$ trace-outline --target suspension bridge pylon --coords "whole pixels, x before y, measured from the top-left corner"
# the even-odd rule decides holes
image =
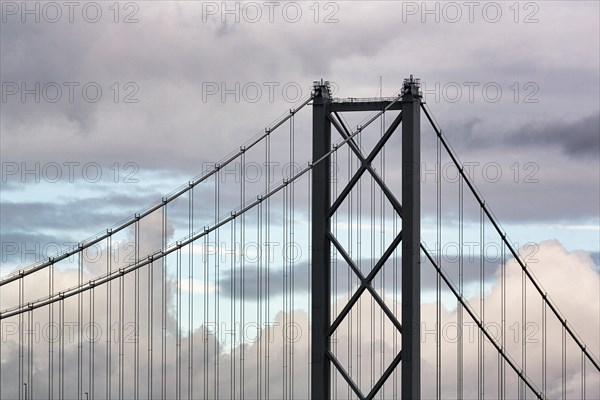
[[[331,365],[335,367],[359,398],[370,399],[374,397],[397,366],[401,363],[401,394],[404,399],[420,399],[420,181],[420,116],[422,95],[419,89],[419,80],[411,76],[404,81],[400,102],[398,98],[386,99],[333,99],[328,81],[314,81],[312,149],[313,161],[321,160],[313,169],[312,182],[312,306],[312,331],[311,398],[316,399],[331,399]],[[363,393],[331,351],[330,344],[331,336],[364,291],[368,291],[402,335],[402,350],[384,372],[368,394]],[[345,252],[331,231],[331,219],[336,210],[367,170],[371,174],[402,220],[402,230],[373,267],[368,275],[364,276]],[[362,111],[385,111],[402,110],[369,155],[363,155],[352,134],[344,125],[338,113]],[[402,314],[400,323],[371,285],[372,280],[398,246],[402,241]],[[384,183],[374,171],[371,163],[402,122],[402,206]],[[359,159],[362,165],[338,197],[332,204],[331,191],[331,164],[330,159],[332,126],[336,129]],[[360,280],[360,286],[332,323],[331,316],[331,288],[332,246],[343,256],[350,267]]]

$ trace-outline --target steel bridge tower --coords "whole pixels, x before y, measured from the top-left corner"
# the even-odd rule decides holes
[[[390,99],[363,99],[341,100],[332,98],[328,81],[314,82],[312,160],[326,159],[314,166],[312,178],[312,320],[312,333],[311,398],[316,399],[331,399],[331,367],[332,363],[355,392],[361,392],[332,353],[330,347],[330,338],[341,321],[348,313],[358,298],[365,290],[369,291],[382,309],[402,334],[402,350],[365,398],[372,398],[401,361],[401,394],[403,399],[420,399],[420,158],[420,115],[422,95],[419,90],[419,80],[411,77],[404,80],[401,102]],[[402,206],[397,202],[383,181],[372,175],[402,220],[402,231],[366,277],[353,267],[360,280],[360,287],[335,321],[331,322],[331,252],[337,241],[331,231],[331,220],[333,213],[331,193],[331,168],[330,157],[332,124],[348,143],[362,164],[359,171],[335,201],[339,204],[357,183],[362,172],[374,170],[370,164],[382,149],[385,142],[398,127],[402,121]],[[392,123],[379,143],[367,157],[362,156],[349,132],[333,117],[337,112],[379,111],[384,110],[401,110],[400,114]],[[402,315],[400,324],[371,286],[371,281],[398,245],[402,241]]]

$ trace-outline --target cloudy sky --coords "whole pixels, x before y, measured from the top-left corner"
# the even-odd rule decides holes
[[[2,84],[0,122],[1,191],[0,196],[1,274],[8,274],[100,232],[158,200],[223,159],[309,96],[314,79],[330,80],[336,97],[396,96],[409,74],[421,79],[425,101],[489,205],[517,248],[532,243],[535,261],[557,255],[573,268],[579,266],[594,285],[585,291],[589,315],[579,314],[567,295],[557,294],[578,321],[593,320],[590,346],[599,354],[600,289],[598,275],[600,240],[600,5],[595,1],[472,2],[328,1],[316,2],[231,2],[163,1],[45,3],[1,1],[0,76]],[[218,213],[214,203],[214,181],[196,187],[196,229],[239,206],[240,174],[233,168],[223,181]],[[308,290],[308,226],[301,222],[307,211],[308,181],[303,179],[296,187],[295,212],[300,216],[293,225],[302,252],[295,261],[298,294]],[[310,155],[310,105],[295,119],[293,162],[304,166]],[[424,175],[423,236],[435,248],[435,183]],[[282,180],[288,162],[290,130],[286,124],[273,139],[274,182]],[[186,199],[169,209],[169,241],[188,235]],[[227,306],[236,281],[255,289],[257,282],[230,271],[217,284]],[[386,176],[392,188],[399,188],[399,170],[394,168],[394,154],[400,152],[400,140],[391,140],[386,149]],[[423,168],[435,169],[435,138],[423,119]],[[486,292],[494,303],[502,261],[488,260]],[[160,215],[141,228],[149,243],[160,245]],[[56,269],[65,288],[77,282],[72,262]],[[274,236],[282,237],[286,228],[280,211],[271,221]],[[424,273],[425,302],[431,299],[435,279],[432,273]],[[553,264],[556,273],[546,286],[553,287],[571,273]],[[367,267],[378,253],[369,245],[358,256]],[[270,319],[285,318],[286,308],[274,305],[266,311]],[[99,273],[104,257],[85,264],[89,277]],[[452,206],[443,209],[447,231],[456,226]],[[452,168],[442,169],[448,194],[455,183]],[[466,217],[467,231],[476,236],[478,219],[474,214]],[[246,159],[264,167],[263,153],[256,151]],[[388,232],[394,230],[390,207],[384,212]],[[447,301],[448,319],[456,318],[455,302]],[[13,305],[10,290],[4,293],[2,309]],[[307,300],[295,300],[299,314],[308,310]],[[349,126],[357,125],[366,115],[347,117]],[[253,194],[264,186],[250,182],[246,189]],[[272,262],[279,277],[282,261],[276,256]],[[474,282],[477,273],[467,269],[465,280]],[[226,227],[221,235],[229,241],[234,230]],[[117,240],[135,240],[130,230]],[[340,278],[340,286],[352,286],[351,279]],[[274,207],[285,202],[283,195],[273,199]],[[247,239],[256,239],[252,220]],[[2,353],[3,366],[15,354]],[[273,297],[281,300],[281,288],[274,288]],[[349,245],[355,239],[342,235],[340,240]],[[338,161],[343,167],[348,163],[343,152]],[[341,183],[349,172],[340,166]],[[268,167],[257,170],[264,181]],[[365,151],[375,142],[365,137]],[[379,135],[379,127],[372,126],[371,134]],[[365,202],[364,221],[370,218]],[[449,204],[456,192],[445,197]],[[362,189],[369,193],[369,180]],[[384,285],[393,289],[392,279]]]

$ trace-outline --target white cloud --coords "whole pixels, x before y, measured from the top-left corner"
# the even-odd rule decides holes
[[[261,391],[269,390],[272,398],[281,398],[285,387],[292,391],[292,382],[289,374],[293,373],[293,390],[296,398],[306,398],[309,378],[309,319],[306,311],[296,310],[292,315],[280,311],[258,341],[254,342],[257,321],[246,321],[248,342],[227,351],[214,340],[232,337],[227,324],[217,327],[211,324],[194,332],[194,392],[196,397],[202,397],[204,381],[209,382],[208,395],[213,398],[215,362],[219,363],[219,398],[230,398],[234,372],[237,394],[243,382],[245,396],[251,397]],[[538,255],[540,262],[530,266],[545,289],[594,355],[598,354],[599,311],[600,303],[598,287],[600,280],[589,255],[582,252],[569,253],[556,241],[541,243]],[[366,296],[352,312],[352,329],[347,318],[338,329],[333,347],[340,362],[348,368],[352,362],[352,376],[360,382],[364,392],[369,392],[371,382],[392,359],[401,342],[391,323],[387,320],[381,325],[381,315]],[[506,350],[518,366],[521,362],[521,272],[512,260],[506,264]],[[529,283],[527,307],[527,374],[537,386],[541,388],[541,302]],[[436,357],[434,336],[435,304],[422,304],[422,386],[424,398],[433,397]],[[456,395],[456,311],[443,309],[442,373],[444,397],[451,398]],[[169,280],[167,291],[167,319],[165,364],[168,396],[175,396],[177,362],[176,317],[174,311],[175,283]],[[11,332],[17,319],[3,320],[2,367],[2,396],[14,396],[18,359],[17,335]],[[560,326],[548,309],[547,390],[551,398],[561,394]],[[477,330],[465,312],[464,351],[464,398],[476,397],[477,383]],[[96,397],[104,395],[104,369],[106,342],[105,290],[97,287],[95,294],[95,321],[101,331],[102,339],[95,343],[96,364]],[[147,288],[146,272],[140,273],[141,305],[139,342],[141,377],[141,396],[145,398],[148,351]],[[160,391],[162,352],[161,290],[157,279],[153,289],[155,298],[153,323],[154,393]],[[35,392],[39,395],[46,392],[48,342],[40,332],[34,344],[34,370]],[[581,355],[567,337],[567,398],[579,397]],[[498,280],[485,297],[486,323],[493,335],[499,335],[501,294],[501,286]],[[497,392],[496,382],[498,359],[496,350],[485,341],[485,389],[493,397]],[[76,382],[77,335],[66,336],[65,354],[68,392],[75,396],[72,382]],[[126,324],[124,371],[126,396],[132,393],[134,345]],[[184,399],[187,393],[188,337],[187,332],[181,332],[181,376]],[[124,322],[133,322],[132,306],[134,298],[129,276],[127,282]],[[597,395],[597,374],[588,362],[587,394],[590,399]],[[65,314],[67,322],[77,322],[77,300],[65,300]],[[507,365],[507,397],[516,396],[516,377]],[[86,392],[89,343],[83,341],[83,384]],[[113,286],[112,323],[118,320],[118,281]],[[56,281],[77,281],[76,272],[56,270]],[[118,383],[117,342],[113,342],[113,389]],[[44,326],[49,314],[41,310],[34,313],[35,320]],[[346,385],[338,375],[338,397],[346,398]],[[83,320],[89,322],[87,293],[83,298]],[[392,310],[401,310],[401,304],[394,305],[389,290],[385,300]],[[477,312],[479,298],[466,299]],[[55,344],[55,374],[57,374],[59,344]],[[393,378],[384,388],[388,396],[393,390]],[[245,365],[242,378],[239,369],[242,353]],[[567,289],[565,282],[578,289],[576,294]],[[58,319],[59,305],[55,305],[55,323]],[[4,298],[17,295],[3,290]],[[26,342],[23,348],[26,354],[28,348]]]

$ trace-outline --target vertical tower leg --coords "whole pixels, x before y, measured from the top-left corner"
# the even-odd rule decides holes
[[[329,211],[331,206],[330,173],[331,169],[329,157],[313,168],[312,175],[312,262],[311,270],[312,276],[312,334],[311,399],[328,400],[330,397],[330,362],[328,354],[330,348],[328,333],[331,324],[330,317],[331,290],[330,279],[330,241],[327,235],[330,229]],[[331,125],[328,119],[330,98],[328,85],[322,82],[316,84],[314,89],[316,94],[313,103],[313,130],[312,157],[313,161],[317,161],[331,149]]]
[[[402,399],[411,400],[420,399],[420,250],[420,104],[421,100],[418,81],[411,77],[404,82],[402,102],[402,225],[402,325],[403,329],[402,338],[402,363],[401,391]]]

